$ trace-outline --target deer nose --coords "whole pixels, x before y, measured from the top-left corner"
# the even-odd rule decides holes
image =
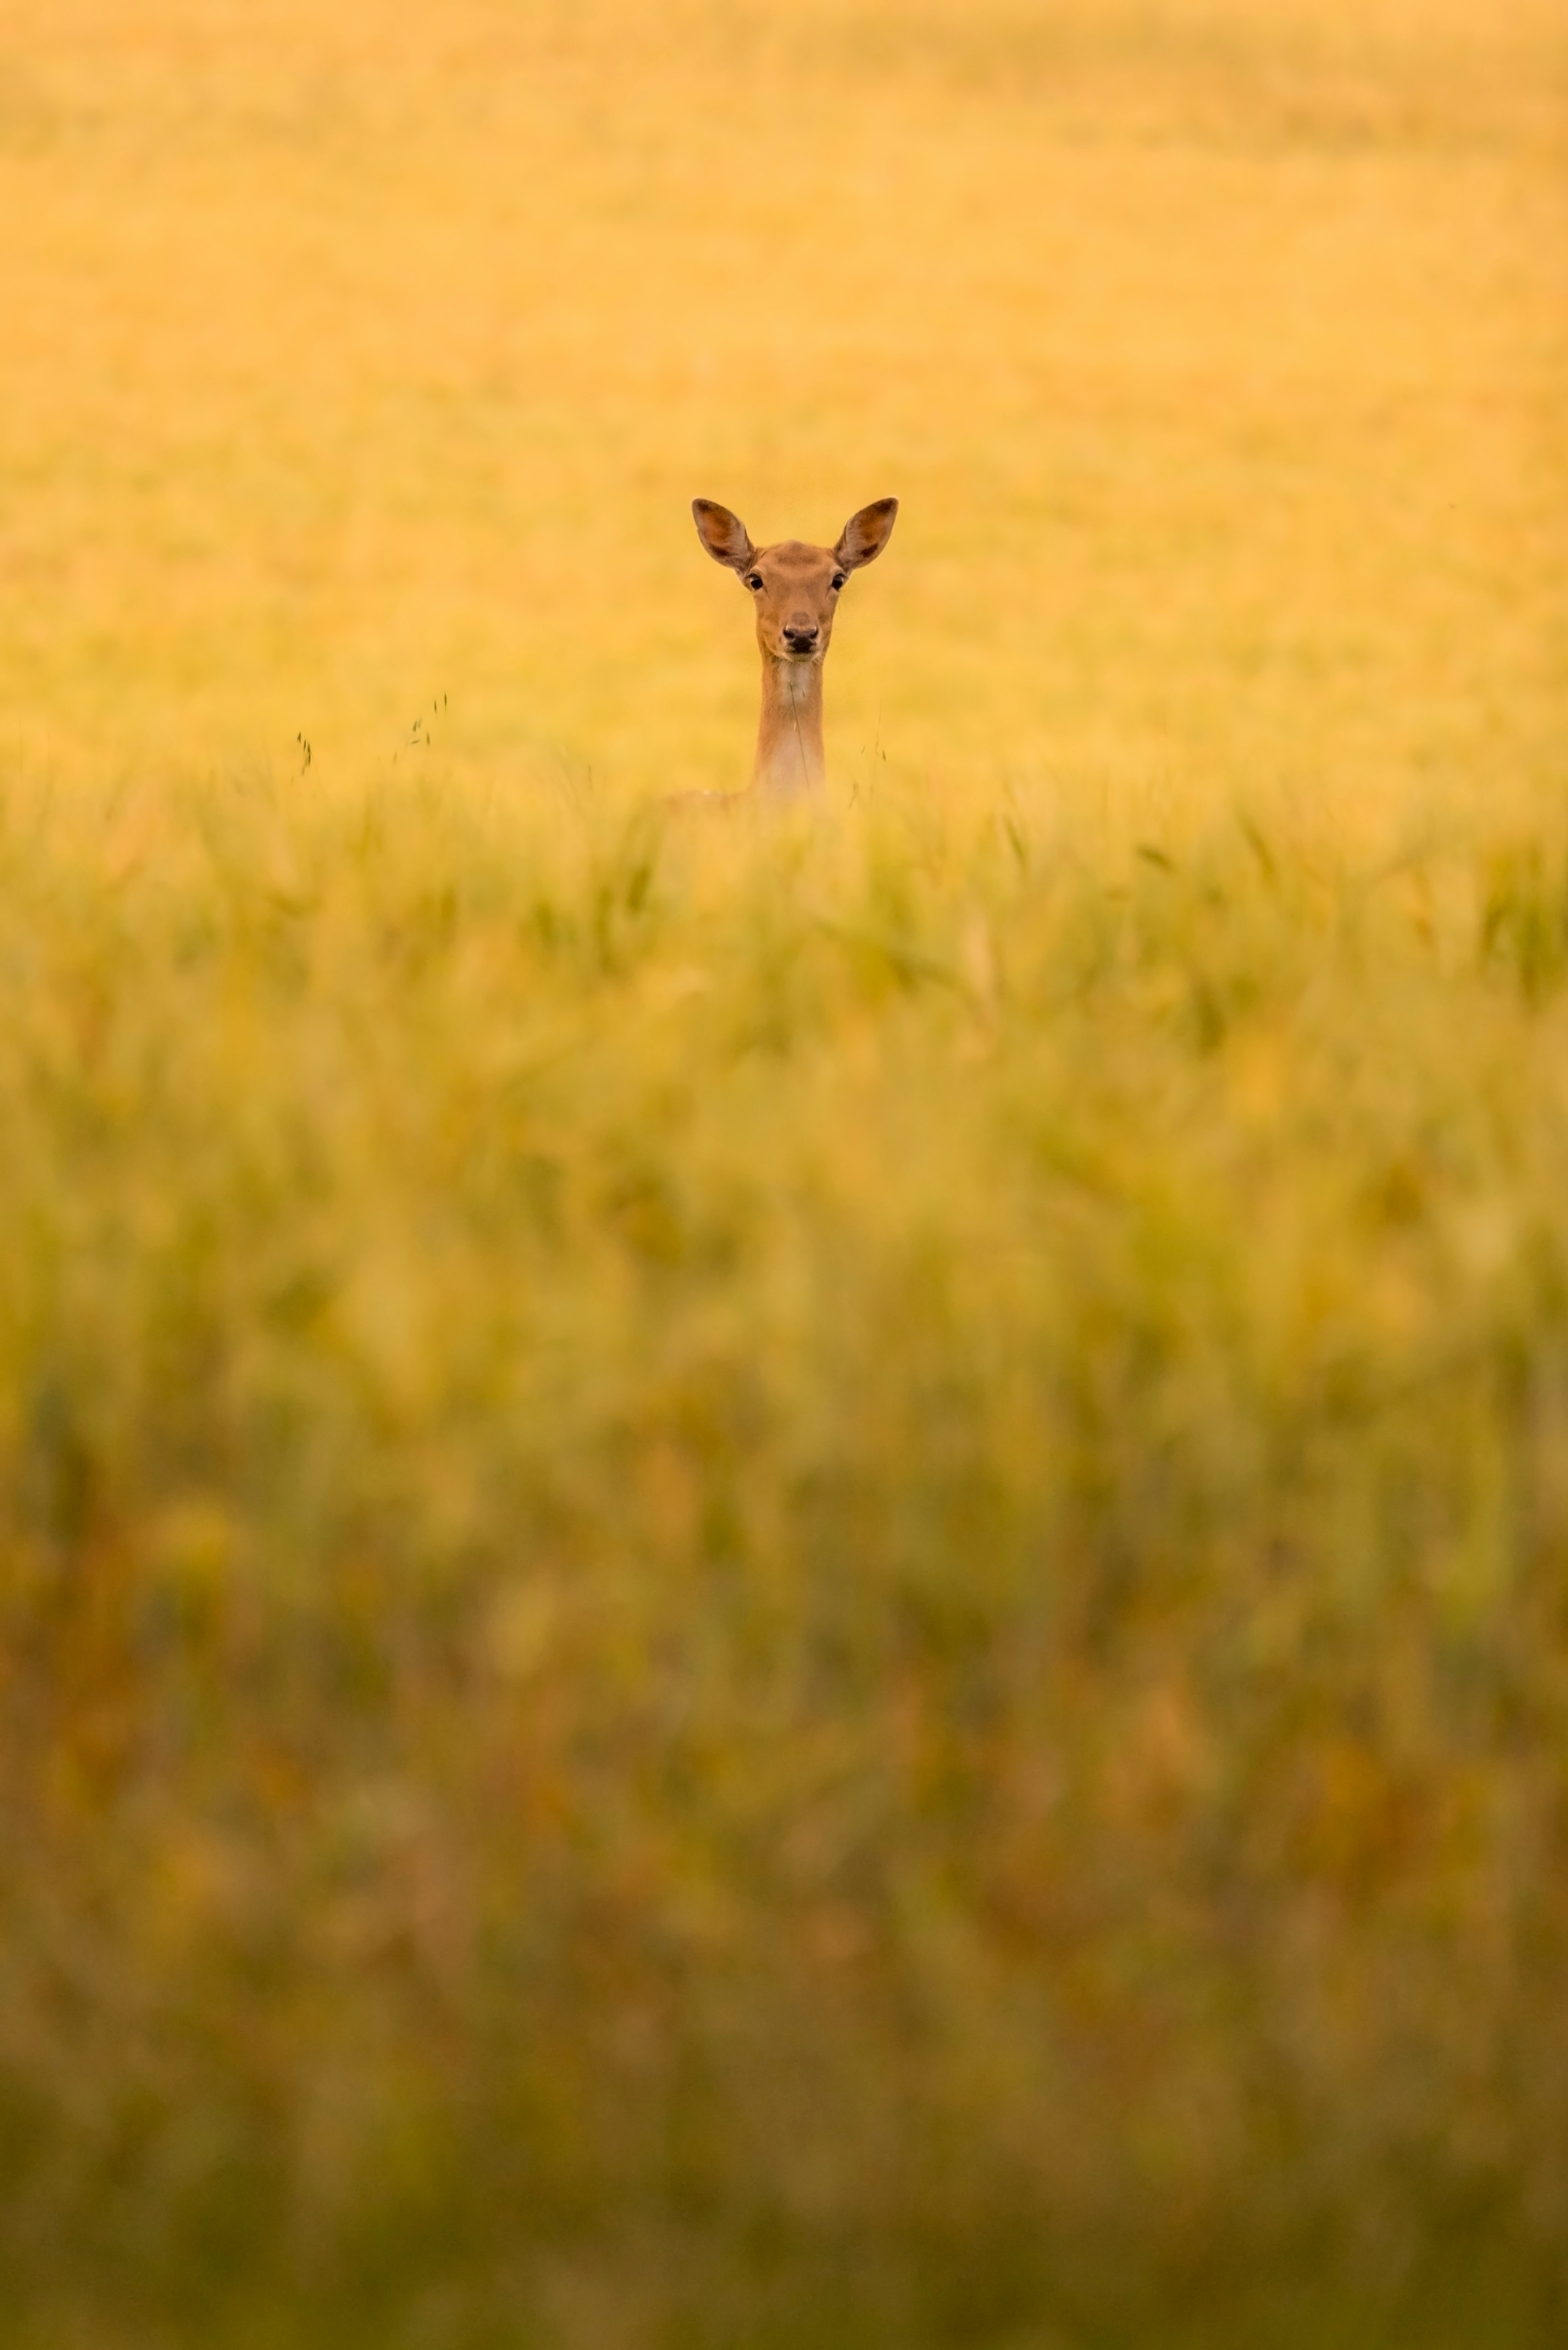
[[[811,650],[818,640],[820,631],[817,624],[804,617],[795,617],[786,623],[783,631],[786,642],[793,650],[804,651]]]

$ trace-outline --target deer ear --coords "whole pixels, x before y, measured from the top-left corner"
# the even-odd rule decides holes
[[[849,570],[872,562],[888,544],[898,509],[898,499],[888,496],[859,510],[845,526],[834,552],[837,564]]]
[[[692,502],[692,511],[701,542],[713,559],[742,573],[753,562],[755,551],[743,524],[726,506],[699,497]]]

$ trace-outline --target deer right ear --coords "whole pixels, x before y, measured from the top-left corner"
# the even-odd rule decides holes
[[[887,496],[857,511],[846,525],[834,551],[836,561],[846,569],[859,568],[876,559],[888,541],[898,509],[898,499]]]
[[[692,511],[700,540],[713,559],[742,574],[750,567],[756,554],[743,524],[725,506],[700,497],[692,502]]]

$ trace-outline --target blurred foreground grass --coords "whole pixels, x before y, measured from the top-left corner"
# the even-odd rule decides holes
[[[1568,868],[1555,817],[1415,835],[1376,865],[1271,813],[1134,843],[1012,799],[966,823],[888,804],[821,836],[667,839],[617,816],[444,790],[438,773],[318,801],[304,781],[59,801],[17,788],[0,818],[0,2340],[27,2344],[725,2345],[1543,2345],[1563,2338],[1568,2212]]]

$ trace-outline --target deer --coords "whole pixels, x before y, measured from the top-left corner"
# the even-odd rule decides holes
[[[692,501],[692,512],[701,542],[712,559],[735,572],[753,598],[762,667],[762,702],[754,763],[750,786],[733,793],[685,793],[668,804],[675,807],[704,803],[730,812],[818,803],[826,782],[823,727],[823,670],[841,593],[851,573],[873,562],[888,544],[899,501],[887,496],[857,511],[831,548],[789,539],[758,549],[740,518],[722,504],[701,497]]]

